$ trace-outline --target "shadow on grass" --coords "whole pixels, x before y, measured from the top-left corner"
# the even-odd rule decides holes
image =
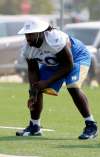
[[[54,138],[39,136],[22,137],[14,136],[3,136],[1,137],[0,138],[0,142],[5,141],[5,142],[18,141],[23,141],[25,140],[30,141],[34,141],[32,140],[37,141],[41,141],[39,142],[48,141],[53,141],[62,142],[62,141],[66,142],[66,144],[58,145],[60,144],[55,145],[56,148],[63,149],[68,149],[72,148],[70,149],[74,149],[81,148],[79,149],[84,148],[82,149],[91,148],[91,149],[96,148],[94,149],[99,148],[100,150],[100,141],[98,144],[97,141],[90,140],[88,144],[86,139],[86,141],[82,141],[81,139],[81,141],[75,138]],[[72,144],[68,143],[72,141]],[[76,142],[81,142],[77,144]],[[73,144],[74,143],[76,144]]]
[[[81,139],[81,141],[75,138],[66,138],[62,137],[64,138],[59,138],[55,137],[53,138],[49,137],[37,136],[24,137],[18,136],[4,136],[0,137],[0,142],[5,141],[3,142],[9,141],[7,142],[16,141],[23,141],[25,140],[30,141],[34,141],[32,140],[37,141],[43,142],[46,141],[50,142],[48,141],[53,141],[57,142],[56,141],[61,143],[62,141],[66,142],[66,144],[64,145],[59,145],[55,148],[67,149],[72,148],[85,148],[83,149],[90,148],[99,148],[100,150],[100,141],[98,144],[95,140],[95,143],[91,143],[94,141],[92,140],[89,141],[88,139],[88,143],[89,142],[88,144],[86,139],[86,141],[82,141]],[[80,142],[79,144],[75,143],[76,142]],[[68,143],[68,145],[67,142],[71,142],[71,144]],[[75,144],[73,144],[74,141]],[[87,143],[84,143],[85,142]]]
[[[68,144],[64,145],[58,145],[60,146],[56,148],[63,149],[71,149],[69,148],[74,149],[78,149],[76,148],[83,149],[90,149],[88,148],[92,149],[96,149],[99,148],[100,150],[100,143],[90,144],[91,143],[85,144],[87,143],[81,144],[83,143],[79,144],[70,144],[66,145]]]
[[[72,140],[72,141],[77,139],[73,138],[54,138],[39,136],[29,136],[27,137],[23,136],[25,137],[19,136],[3,136],[1,137],[0,138],[0,142],[3,141],[18,141],[22,140],[20,141],[25,140],[33,140],[38,141],[36,140],[45,141],[65,141]]]

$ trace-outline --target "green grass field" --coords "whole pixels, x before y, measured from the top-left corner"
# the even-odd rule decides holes
[[[8,129],[4,129],[0,128],[0,154],[10,154],[30,156],[49,157],[100,157],[100,135],[96,138],[92,140],[82,141],[78,140],[78,136],[82,131],[84,126],[84,122],[82,118],[72,102],[71,98],[66,90],[66,88],[63,88],[60,93],[58,97],[54,97],[45,95],[44,98],[44,108],[43,112],[41,116],[41,123],[43,127],[43,128],[54,129],[55,131],[50,132],[44,131],[44,133],[42,137],[16,137],[15,134],[16,130]],[[26,103],[28,96],[28,85],[26,84],[0,84],[0,126],[21,127],[22,127],[26,126],[29,120],[29,112],[27,108]],[[99,128],[100,126],[100,88],[85,88],[84,90],[86,93],[89,99],[91,105],[91,109],[94,115],[94,116],[98,123]]]

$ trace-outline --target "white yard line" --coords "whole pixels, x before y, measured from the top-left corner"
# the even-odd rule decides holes
[[[40,157],[38,156],[23,156],[11,155],[4,154],[0,154],[0,157]]]
[[[0,126],[0,129],[6,129],[19,130],[23,130],[25,128],[19,127],[10,127],[4,126]],[[56,130],[51,129],[47,129],[43,128],[45,129],[41,128],[42,131],[52,131],[50,132],[54,131]]]

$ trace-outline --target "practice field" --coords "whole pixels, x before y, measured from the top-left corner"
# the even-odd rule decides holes
[[[84,122],[78,111],[74,105],[68,93],[65,88],[62,89],[58,97],[54,97],[45,95],[44,98],[44,111],[43,109],[41,124],[44,129],[50,129],[55,131],[45,130],[42,137],[15,137],[16,128],[27,126],[27,122],[29,121],[29,112],[27,108],[26,103],[28,96],[28,84],[0,84],[0,154],[6,154],[10,157],[11,155],[41,157],[100,157],[100,135],[96,138],[91,140],[83,141],[78,140],[78,136],[82,131],[84,126]],[[100,128],[100,88],[85,88],[84,90],[88,97],[91,105],[91,109]],[[6,127],[1,129],[1,126]],[[13,127],[11,128],[5,128],[7,127]]]

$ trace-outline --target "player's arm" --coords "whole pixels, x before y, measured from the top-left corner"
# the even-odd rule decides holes
[[[49,84],[51,84],[55,82],[61,78],[65,76],[67,76],[67,75],[72,68],[73,68],[73,63],[74,65],[73,60],[73,58],[70,51],[67,47],[64,47],[62,51],[60,51],[57,55],[57,59],[60,65],[59,67],[61,67],[56,71],[57,72],[53,74],[55,75],[51,76],[48,80],[41,80],[35,83],[34,86],[36,87],[41,91],[46,88],[47,88]]]
[[[39,67],[37,61],[34,59],[27,59],[28,71],[28,75],[30,86],[31,88],[34,83],[35,82],[39,81]]]
[[[66,46],[57,54],[56,54],[58,62],[59,62],[60,66],[59,70],[49,79],[47,81],[48,84],[54,83],[56,81],[68,74],[71,69],[73,68],[73,64],[74,64],[73,62],[73,58],[71,52],[70,53],[70,49],[66,48],[68,47]]]

